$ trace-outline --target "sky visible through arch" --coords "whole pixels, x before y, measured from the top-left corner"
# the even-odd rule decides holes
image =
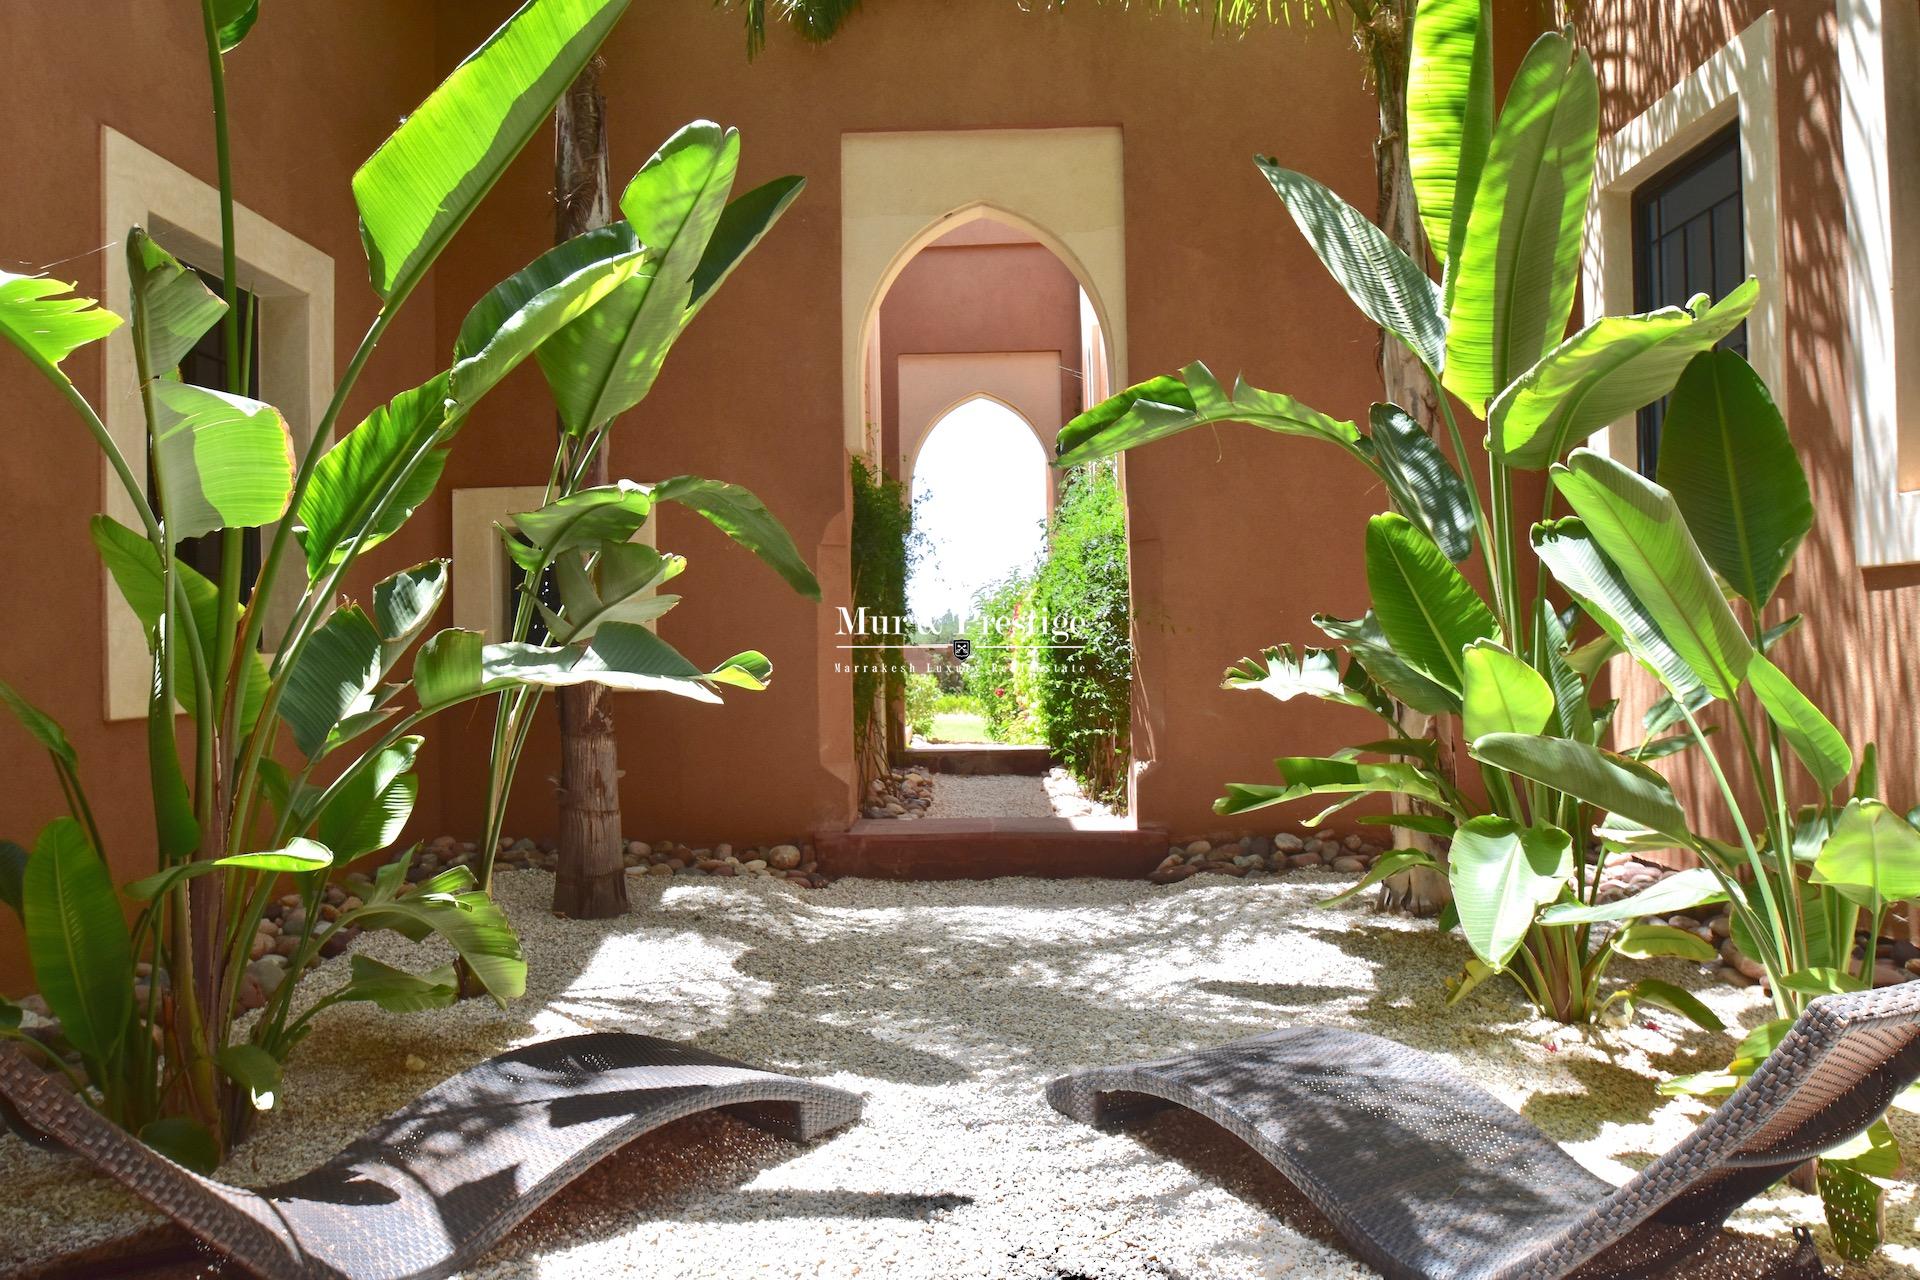
[[[924,536],[924,551],[908,582],[908,608],[917,622],[926,627],[948,611],[964,617],[979,590],[1002,580],[1013,571],[1033,568],[1045,544],[1047,458],[1038,438],[1019,416],[995,400],[974,398],[950,411],[931,431],[914,466],[912,494],[916,504],[916,530]]]

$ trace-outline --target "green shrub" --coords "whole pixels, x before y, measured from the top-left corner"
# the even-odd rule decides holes
[[[1029,615],[1034,577],[1030,573],[1018,571],[976,595],[972,616],[967,621],[967,635],[973,642],[973,651],[966,667],[966,690],[986,715],[991,740],[1012,745],[1036,744],[1043,740],[1037,705],[1033,698],[1031,667],[1036,657],[1028,646],[1021,643],[1020,621]]]
[[[1035,701],[1046,742],[1088,794],[1111,803],[1123,802],[1130,741],[1131,669],[1129,590],[1125,512],[1115,464],[1107,461],[1069,473],[1050,527],[1049,553],[1034,582],[1031,606],[1051,624],[1048,632],[1032,635]]]
[[[926,737],[931,734],[934,716],[942,709],[941,703],[949,700],[950,695],[941,694],[937,678],[931,672],[915,672],[905,677],[905,705],[907,722],[911,733]]]
[[[913,529],[913,510],[906,484],[870,467],[863,457],[852,458],[851,602],[855,609],[864,608],[869,616],[904,617],[907,612],[907,582],[918,548]],[[906,694],[906,679],[895,654],[877,650],[875,660],[853,662],[855,741],[863,782],[880,776],[889,768],[885,706]]]

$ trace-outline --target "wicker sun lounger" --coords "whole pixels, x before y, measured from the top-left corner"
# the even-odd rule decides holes
[[[1866,1128],[1920,1072],[1920,981],[1877,991],[1816,999],[1754,1075],[1689,1136],[1619,1188],[1590,1173],[1521,1116],[1429,1055],[1375,1036],[1319,1027],[1287,1029],[1157,1061],[1076,1071],[1051,1083],[1046,1094],[1055,1109],[1087,1123],[1105,1124],[1177,1104],[1210,1119],[1248,1144],[1320,1208],[1359,1258],[1396,1280],[1547,1280],[1559,1277],[1645,1277],[1666,1275],[1703,1252],[1739,1248],[1720,1228],[1731,1212],[1809,1158]],[[1789,1257],[1732,1271],[1733,1275],[1800,1279],[1826,1274],[1805,1233]]]
[[[26,1122],[111,1176],[222,1254],[263,1277],[417,1280],[448,1275],[481,1254],[568,1182],[629,1141],[669,1122],[716,1107],[741,1106],[746,1119],[804,1141],[859,1119],[862,1100],[847,1091],[750,1067],[669,1042],[633,1034],[595,1033],[552,1040],[507,1052],[450,1078],[386,1119],[327,1163],[296,1179],[254,1192],[192,1174],[119,1130],[12,1049],[0,1048],[0,1093]]]

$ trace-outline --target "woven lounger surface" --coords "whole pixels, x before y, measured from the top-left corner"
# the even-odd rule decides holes
[[[294,1180],[253,1191],[202,1178],[167,1160],[104,1120],[12,1050],[0,1050],[0,1090],[25,1119],[116,1179],[222,1253],[264,1276],[408,1280],[445,1276],[477,1257],[558,1190],[606,1155],[647,1131],[700,1111],[743,1104],[785,1104],[748,1112],[748,1119],[805,1141],[859,1119],[861,1099],[843,1090],[763,1070],[652,1037],[597,1032],[542,1042],[497,1056],[441,1083],[386,1119],[327,1163]]]
[[[1412,1280],[1503,1280],[1666,1275],[1684,1259],[1718,1243],[1727,1214],[1810,1157],[1868,1126],[1920,1071],[1920,983],[1814,1001],[1768,1061],[1697,1130],[1618,1189],[1587,1171],[1518,1113],[1430,1055],[1379,1037],[1321,1026],[1286,1029],[1156,1061],[1079,1070],[1052,1082],[1046,1093],[1054,1108],[1084,1122],[1101,1125],[1175,1103],[1210,1119],[1245,1141],[1321,1208],[1358,1256],[1390,1277]],[[1823,1276],[1817,1253],[1804,1236],[1792,1258],[1745,1274],[1796,1277]]]

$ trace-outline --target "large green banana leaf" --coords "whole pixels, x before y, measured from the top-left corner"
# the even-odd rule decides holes
[[[1376,325],[1399,340],[1437,375],[1447,357],[1447,333],[1440,289],[1414,260],[1375,225],[1323,184],[1265,157],[1256,157],[1256,163],[1279,195],[1319,258],[1355,303]]]
[[[1257,689],[1282,702],[1304,695],[1383,714],[1389,712],[1372,680],[1364,677],[1364,669],[1356,660],[1350,664],[1346,675],[1341,672],[1339,654],[1331,649],[1307,647],[1296,652],[1290,644],[1265,649],[1261,658],[1247,658],[1225,672],[1223,689]]]
[[[776,571],[796,591],[814,601],[821,600],[821,588],[785,527],[750,490],[738,485],[685,474],[662,481],[654,489],[655,501],[677,503],[694,511]]]
[[[352,183],[374,290],[385,303],[405,294],[417,282],[527,142],[542,129],[564,90],[574,81],[626,8],[629,0],[528,0],[416,108],[355,174]]]
[[[1472,758],[1551,787],[1673,839],[1679,846],[1692,847],[1684,813],[1666,780],[1651,768],[1590,745],[1562,738],[1495,732],[1470,743]]]
[[[1318,439],[1341,446],[1377,471],[1375,456],[1359,451],[1360,433],[1352,422],[1333,419],[1288,396],[1254,388],[1240,378],[1230,395],[1206,365],[1197,361],[1185,367],[1179,377],[1161,376],[1130,387],[1072,419],[1057,436],[1055,466],[1062,468],[1085,464],[1195,427],[1230,422],[1244,423],[1278,433]]]
[[[1370,519],[1366,541],[1366,571],[1373,609],[1390,644],[1403,660],[1457,696],[1462,691],[1464,676],[1463,650],[1477,640],[1496,638],[1499,627],[1490,609],[1430,538],[1398,513],[1384,513]]]
[[[1569,338],[1500,392],[1488,409],[1488,448],[1513,468],[1544,469],[1560,459],[1576,442],[1668,394],[1691,359],[1729,335],[1758,302],[1759,282],[1751,278],[1711,306],[1702,294],[1686,309],[1671,307],[1636,315],[1600,317]]]
[[[737,655],[709,671],[701,670],[642,625],[608,621],[583,645],[548,647],[520,644],[487,645],[480,674],[487,683],[505,681],[542,687],[562,687],[592,682],[618,691],[671,693],[699,701],[720,702],[711,686],[723,684],[753,691],[764,689],[771,676],[771,665],[762,655],[751,651]]]
[[[1769,601],[1815,519],[1808,482],[1782,417],[1761,379],[1738,352],[1723,350],[1698,354],[1678,380],[1662,423],[1657,467],[1659,483],[1670,491],[1706,561],[1758,613]]]
[[[132,959],[129,936],[106,863],[77,821],[62,817],[45,826],[23,873],[23,917],[25,940],[37,988],[73,1046],[92,1063],[103,1064],[114,1058],[128,1031],[132,1013]]]
[[[122,323],[119,316],[97,305],[93,299],[73,295],[74,285],[47,278],[0,272],[0,335],[23,352],[50,377],[65,379],[57,367],[77,349],[105,337]]]
[[[147,368],[154,377],[166,376],[227,311],[226,302],[209,290],[197,272],[189,270],[138,227],[129,231],[126,245],[132,296],[135,341],[144,349]]]
[[[1611,459],[1581,448],[1552,470],[1555,483],[1669,644],[1709,692],[1722,699],[1735,696],[1754,651],[1729,606],[1671,494]]]
[[[152,456],[156,487],[164,496],[165,531],[173,542],[227,528],[256,527],[272,523],[285,514],[293,489],[294,463],[290,433],[279,411],[271,405],[240,396],[164,379],[151,385],[154,412]]]
[[[1373,680],[1395,700],[1422,714],[1431,715],[1458,714],[1461,708],[1459,696],[1412,667],[1393,648],[1373,611],[1369,611],[1357,620],[1340,619],[1327,614],[1314,614],[1313,623],[1332,639],[1343,645]]]
[[[1453,563],[1464,562],[1472,552],[1476,520],[1466,483],[1421,424],[1396,405],[1376,403],[1370,411],[1370,432],[1361,442],[1363,450],[1371,450],[1383,478],[1401,512],[1416,521]]]
[[[1780,733],[1825,793],[1844,786],[1853,769],[1854,755],[1844,736],[1808,697],[1763,654],[1755,653],[1745,672],[1753,691]]]
[[[1529,665],[1490,639],[1470,643],[1463,652],[1463,730],[1469,741],[1490,733],[1541,734],[1554,715],[1554,692],[1546,680]]]
[[[1445,341],[1445,387],[1480,413],[1493,396],[1525,372],[1562,339],[1573,305],[1586,207],[1592,181],[1598,128],[1598,88],[1589,57],[1563,34],[1549,33],[1536,40],[1510,85],[1475,194],[1465,234],[1449,273]]]
[[[1852,800],[1843,811],[1814,862],[1812,877],[1816,883],[1826,884],[1853,903],[1874,911],[1920,894],[1920,832],[1895,810],[1876,800]]]
[[[449,377],[443,373],[374,410],[365,420],[330,447],[317,462],[298,508],[295,534],[306,554],[310,579],[317,580],[349,553],[355,534],[380,507],[382,497],[392,491],[379,520],[369,525],[358,546],[363,553],[393,535],[430,496],[446,464],[446,447],[430,447],[448,425]]]
[[[1407,97],[1407,149],[1416,201],[1430,247],[1444,267],[1457,253],[1491,141],[1494,118],[1492,55],[1493,29],[1489,0],[1422,0],[1412,32]]]
[[[1448,853],[1448,874],[1463,933],[1477,956],[1497,970],[1504,969],[1524,941],[1539,909],[1558,898],[1575,871],[1569,834],[1549,825],[1524,828],[1506,818],[1480,815],[1458,827]]]

